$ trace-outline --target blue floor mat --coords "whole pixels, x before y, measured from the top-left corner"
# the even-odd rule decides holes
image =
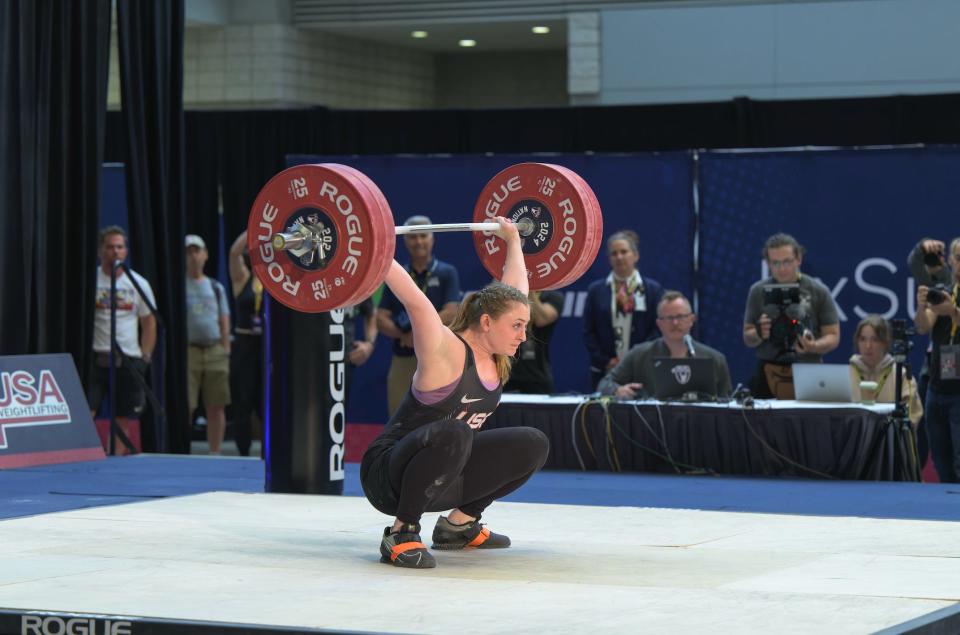
[[[632,473],[546,471],[536,474],[527,484],[503,500],[515,502],[673,508],[745,512],[940,520],[960,520],[960,485],[846,481],[822,481],[725,477],[701,477]],[[256,459],[167,455],[141,455],[96,461],[0,471],[0,519],[213,491],[262,492],[264,487],[264,463]],[[361,496],[358,464],[347,464],[344,495]]]

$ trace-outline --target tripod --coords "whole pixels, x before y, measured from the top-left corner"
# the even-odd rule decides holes
[[[890,425],[894,425],[894,433],[899,442],[896,444],[898,456],[894,458],[901,463],[905,474],[918,482],[922,481],[922,468],[918,454],[916,438],[909,417],[909,399],[906,405],[901,397],[903,389],[904,374],[909,382],[911,375],[908,353],[913,344],[909,337],[916,331],[908,327],[905,319],[894,319],[890,321],[892,331],[890,353],[894,360],[894,409],[889,418]]]

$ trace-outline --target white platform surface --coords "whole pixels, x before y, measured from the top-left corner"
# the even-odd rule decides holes
[[[379,537],[388,520],[361,498],[262,494],[213,493],[0,521],[0,607],[117,614],[168,618],[407,633],[870,633],[960,602],[960,523],[940,522],[509,503],[495,503],[484,517],[492,529],[512,536],[511,549],[462,552],[435,552],[439,568],[422,571],[404,570],[378,563]],[[427,542],[437,514],[425,516],[423,537]]]

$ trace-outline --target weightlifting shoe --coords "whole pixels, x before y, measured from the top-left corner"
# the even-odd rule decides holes
[[[444,516],[440,516],[434,529],[432,538],[433,542],[432,548],[440,550],[458,550],[468,548],[488,549],[509,547],[511,543],[509,537],[492,532],[479,522],[479,519],[460,525],[453,524]]]
[[[401,526],[397,532],[393,532],[391,526],[385,528],[380,547],[381,557],[380,562],[406,568],[436,568],[436,560],[421,541],[420,534],[420,525],[407,523]]]

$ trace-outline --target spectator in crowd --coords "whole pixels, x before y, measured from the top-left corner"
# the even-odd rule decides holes
[[[892,403],[895,395],[895,377],[893,373],[895,361],[889,352],[891,345],[891,332],[889,324],[882,316],[871,314],[862,319],[858,324],[853,337],[855,354],[850,357],[850,374],[854,401],[862,401],[860,382],[869,381],[877,384],[874,394],[874,401]],[[917,392],[916,381],[902,368],[901,373],[902,384],[901,391],[901,400],[907,406],[909,419],[915,427],[923,415],[923,408]]]
[[[261,415],[263,366],[262,347],[263,321],[263,284],[252,274],[247,246],[247,232],[243,231],[237,238],[229,250],[229,270],[236,314],[233,340],[230,355],[229,373],[235,443],[241,456],[249,456],[253,434],[255,417],[259,420]]]
[[[946,247],[942,241],[928,238],[924,238],[914,247],[908,257],[908,267],[918,286],[934,287],[938,285],[949,286],[952,276],[950,269],[945,266],[944,252]],[[928,338],[921,368],[918,374],[918,393],[921,400],[925,400],[929,383],[929,372],[932,344]],[[926,465],[929,453],[929,441],[925,423],[926,418],[922,417],[917,428],[918,454],[921,465]]]
[[[616,365],[631,347],[656,336],[656,309],[663,292],[662,286],[654,279],[641,277],[636,267],[639,259],[637,234],[628,229],[612,234],[607,241],[607,251],[612,271],[605,279],[597,280],[589,285],[584,311],[584,338],[590,357],[591,388],[595,390],[601,378]]]
[[[156,306],[151,286],[142,276],[125,267],[116,271],[116,325],[114,357],[116,399],[114,416],[120,430],[129,438],[131,434],[130,418],[139,415],[144,405],[144,374],[153,354],[157,335],[156,319],[150,308]],[[123,228],[112,224],[99,231],[99,266],[96,272],[96,286],[93,345],[95,364],[87,390],[88,403],[93,417],[109,390],[111,286],[111,274],[114,263],[123,263],[128,256],[127,235]],[[114,438],[117,454],[127,454],[127,447]],[[131,278],[135,280],[145,297],[136,290]]]
[[[956,483],[960,478],[960,370],[957,365],[960,361],[960,307],[960,237],[953,239],[950,244],[948,262],[952,273],[951,286],[938,286],[919,285],[917,291],[917,310],[915,321],[917,332],[921,334],[929,333],[932,347],[930,358],[930,378],[925,401],[926,429],[933,461],[941,482]],[[920,248],[927,253],[933,253],[933,248],[927,251],[921,242]]]
[[[372,296],[358,304],[345,308],[344,325],[345,332],[344,337],[349,349],[348,358],[349,364],[346,368],[346,379],[347,393],[349,394],[352,384],[353,369],[366,363],[373,353],[378,332],[377,325],[377,318]],[[363,337],[358,339],[356,335],[356,322],[358,317],[362,318],[363,330]]]
[[[431,232],[405,234],[402,238],[411,258],[406,268],[417,285],[434,305],[444,325],[449,325],[455,317],[461,296],[458,272],[454,267],[433,257],[434,238]],[[417,364],[414,354],[411,322],[402,304],[388,286],[384,291],[377,313],[376,324],[380,332],[393,340],[393,356],[388,375],[388,412],[395,412],[403,400],[410,386]],[[405,226],[432,224],[430,219],[423,215],[413,215],[404,222]]]
[[[805,249],[793,237],[782,232],[768,237],[763,248],[763,254],[772,276],[754,283],[750,289],[746,304],[742,337],[748,347],[755,348],[758,361],[751,383],[752,396],[764,398],[792,399],[794,395],[791,367],[792,362],[821,362],[823,356],[838,347],[840,333],[838,311],[829,289],[819,280],[803,275],[800,270]],[[764,287],[773,284],[785,285],[794,284],[799,285],[799,303],[788,306],[764,305]],[[798,334],[791,348],[787,348],[782,339],[771,337],[772,327],[786,319],[795,320]]]
[[[553,332],[563,307],[563,294],[556,291],[530,291],[528,295],[530,306],[530,321],[527,326],[526,340],[520,345],[511,369],[510,379],[505,386],[504,391],[532,394],[550,394],[556,392],[549,357],[549,348]]]
[[[654,391],[654,361],[658,358],[690,358],[690,346],[693,346],[694,357],[713,360],[715,383],[714,395],[721,397],[729,396],[732,392],[730,374],[725,356],[720,352],[704,344],[691,339],[689,346],[685,340],[694,325],[696,317],[687,298],[681,292],[668,290],[664,293],[656,308],[658,325],[663,337],[638,344],[629,350],[617,365],[607,373],[598,386],[600,392],[626,399],[651,397]]]
[[[224,436],[225,424],[225,407],[230,404],[229,363],[231,345],[230,336],[230,314],[225,290],[219,282],[204,275],[203,270],[208,258],[208,252],[202,238],[194,234],[185,236],[186,260],[186,292],[188,351],[188,385],[190,413],[195,411],[202,395],[207,422],[206,431],[210,454],[219,454]]]

